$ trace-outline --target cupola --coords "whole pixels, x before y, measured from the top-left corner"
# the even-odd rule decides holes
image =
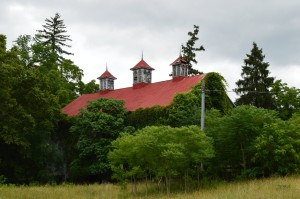
[[[188,63],[182,56],[180,52],[180,55],[175,61],[170,64],[172,67],[172,75],[173,79],[175,77],[184,77],[188,76],[189,73],[188,68]]]
[[[133,84],[144,83],[151,83],[152,79],[152,70],[156,70],[155,69],[148,65],[143,59],[143,55],[142,54],[142,58],[133,68],[129,69],[133,71]]]
[[[99,79],[100,81],[100,86],[99,84],[100,90],[100,91],[105,90],[114,90],[114,80],[117,79],[117,78],[112,75],[108,70],[106,66],[106,71],[100,76],[96,79]]]

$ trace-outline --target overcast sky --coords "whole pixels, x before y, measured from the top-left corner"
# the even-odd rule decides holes
[[[266,56],[264,61],[269,62],[271,75],[286,82],[290,86],[300,87],[300,0],[254,0],[250,1],[240,0],[108,0],[0,0],[0,33],[6,35],[8,49],[12,46],[14,40],[20,35],[25,34],[34,35],[38,29],[42,29],[45,19],[52,17],[58,12],[66,25],[68,33],[73,41],[69,43],[73,48],[65,50],[75,53],[71,58],[84,72],[84,79],[86,83],[98,77],[105,71],[106,63],[110,72],[116,77],[115,88],[131,87],[132,83],[132,72],[130,68],[140,61],[142,50],[144,54],[144,60],[152,67],[156,69],[153,73],[153,82],[167,80],[171,71],[170,63],[178,57],[180,45],[189,39],[187,32],[192,31],[194,23],[200,27],[198,46],[203,45],[206,50],[198,53],[196,58],[198,63],[195,68],[205,73],[210,72],[218,72],[225,77],[229,85],[228,90],[234,90],[236,81],[241,78],[240,74],[243,61],[252,48],[252,43],[256,42]],[[230,93],[231,98],[236,97]]]

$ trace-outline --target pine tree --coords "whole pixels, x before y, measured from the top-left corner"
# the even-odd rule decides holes
[[[56,54],[57,56],[58,61],[61,63],[64,59],[62,55],[66,54],[67,55],[71,55],[73,54],[62,49],[62,47],[70,47],[72,46],[66,44],[67,41],[72,41],[69,37],[71,36],[64,34],[68,31],[65,31],[66,27],[63,20],[61,19],[60,18],[60,14],[56,13],[54,18],[46,19],[46,24],[42,26],[45,28],[42,30],[37,30],[39,34],[36,35],[38,41],[39,41],[45,46],[49,45],[51,49],[52,53]]]
[[[199,26],[194,25],[194,31],[192,32],[188,32],[188,34],[190,37],[185,46],[183,44],[182,47],[183,57],[189,64],[188,68],[190,74],[202,74],[198,70],[193,68],[192,63],[197,64],[197,62],[195,58],[196,56],[196,52],[199,51],[203,51],[205,50],[203,46],[201,46],[197,48],[194,47],[196,42],[199,38],[197,36],[199,32]]]
[[[253,46],[250,54],[246,54],[247,58],[244,61],[245,66],[242,66],[242,74],[241,72],[242,79],[238,80],[235,85],[239,88],[235,89],[236,93],[241,96],[236,101],[236,105],[253,105],[257,107],[267,108],[268,109],[273,108],[273,104],[272,95],[270,91],[274,81],[274,77],[269,77],[270,72],[268,71],[269,63],[264,61],[265,55],[264,56],[261,48],[260,50],[254,41]]]

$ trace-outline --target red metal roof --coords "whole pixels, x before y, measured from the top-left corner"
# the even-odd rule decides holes
[[[175,61],[170,64],[170,65],[174,65],[180,63],[189,63],[180,55]]]
[[[112,75],[107,69],[102,75],[97,78],[98,79],[108,78],[117,79],[117,78]]]
[[[71,116],[77,115],[81,109],[86,107],[88,101],[95,100],[99,98],[111,98],[119,100],[124,100],[125,104],[125,108],[130,111],[133,111],[139,108],[144,108],[151,107],[157,105],[165,106],[169,105],[172,101],[175,95],[179,93],[184,93],[190,91],[192,87],[199,83],[203,79],[205,74],[187,77],[183,77],[179,78],[155,83],[148,84],[144,84],[140,87],[131,87],[125,88],[109,91],[101,91],[97,93],[91,94],[85,94],[79,97],[75,100],[63,108],[62,112]]]
[[[135,70],[140,68],[144,68],[152,70],[156,70],[150,66],[149,66],[142,58],[140,62],[139,62],[132,68],[129,70]]]

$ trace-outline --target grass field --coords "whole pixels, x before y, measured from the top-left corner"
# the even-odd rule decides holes
[[[194,199],[198,198],[203,199],[300,199],[300,177],[288,177],[286,178],[277,178],[231,183],[223,183],[218,185],[213,188],[208,188],[188,193],[172,193],[169,197],[163,193],[149,193],[147,198],[181,198]],[[45,186],[0,186],[0,199],[95,199],[126,198],[146,198],[145,186],[144,184],[138,185],[138,191],[136,196],[131,193],[131,188],[130,184],[126,190],[122,190],[119,186],[110,184],[99,185],[95,184],[91,185],[73,185],[68,184],[64,185],[54,186],[49,185]]]

